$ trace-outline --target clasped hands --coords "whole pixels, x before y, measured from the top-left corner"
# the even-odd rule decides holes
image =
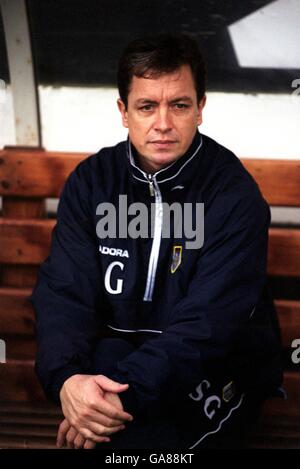
[[[125,428],[125,423],[133,420],[132,416],[123,410],[123,406],[120,398],[118,394],[128,390],[128,384],[120,384],[110,379],[103,375],[82,375],[78,374],[72,376],[65,381],[60,392],[60,397],[62,409],[65,418],[60,424],[57,437],[57,446],[61,448],[66,440],[68,448],[76,448],[93,449],[96,445],[96,443],[109,442],[111,435]]]

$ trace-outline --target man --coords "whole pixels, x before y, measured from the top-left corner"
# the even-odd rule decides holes
[[[197,44],[187,36],[162,35],[133,41],[126,49],[119,62],[118,83],[120,97],[118,104],[123,124],[129,131],[128,141],[102,150],[79,164],[67,180],[60,201],[50,256],[41,267],[38,283],[32,297],[36,309],[38,348],[36,370],[47,395],[61,405],[65,418],[58,432],[58,446],[66,439],[70,447],[98,448],[190,448],[238,446],[245,429],[265,398],[276,390],[281,382],[280,344],[275,311],[266,284],[267,243],[270,212],[255,182],[231,152],[198,131],[205,102],[205,69]],[[183,210],[184,222],[194,226],[194,230],[180,232],[175,215],[168,236],[162,236],[167,207],[175,203]],[[149,222],[152,232],[138,237],[138,222],[130,232],[137,205],[144,214],[139,223]],[[202,230],[197,211],[204,204],[204,242],[192,244],[190,233],[196,238]],[[106,215],[111,206],[115,209],[117,228]],[[121,195],[130,207],[126,216]],[[104,238],[105,224],[109,227]]]

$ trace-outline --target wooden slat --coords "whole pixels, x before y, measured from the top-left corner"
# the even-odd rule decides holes
[[[269,239],[268,272],[270,275],[279,276],[300,276],[300,229],[293,229],[271,228],[269,233],[270,233]]]
[[[75,153],[34,151],[14,148],[0,151],[0,195],[14,195],[34,197],[58,197],[67,176],[81,160],[87,157],[88,153]],[[256,180],[270,205],[293,206],[299,206],[300,194],[300,160],[245,159],[241,158],[243,164]]]
[[[32,293],[32,289],[26,288],[6,288],[0,288],[0,330],[2,336],[11,335],[19,336],[20,344],[15,338],[16,344],[11,344],[11,350],[17,351],[17,353],[22,352],[22,340],[25,341],[26,336],[33,336],[34,332],[34,311],[32,306],[28,299]],[[276,300],[275,303],[279,318],[282,334],[283,344],[286,348],[290,347],[293,339],[300,338],[300,301],[284,300]],[[15,354],[13,358],[18,358]]]
[[[51,233],[56,221],[51,219],[43,220],[37,220],[33,219],[23,220],[0,219],[0,244],[1,248],[0,253],[0,263],[5,264],[40,264],[48,255],[51,238]]]
[[[60,410],[52,407],[47,411],[48,404],[44,401],[35,400],[23,401],[24,391],[19,386],[14,394],[15,398],[22,396],[20,404],[14,400],[0,403],[0,418],[2,423],[0,431],[0,448],[37,448],[50,447],[56,443],[50,440],[55,438],[58,425],[62,418]],[[299,427],[300,411],[300,373],[285,372],[284,387],[288,396],[287,400],[276,398],[270,399],[265,403],[260,426],[249,442],[249,447],[272,448],[300,448],[300,431]],[[23,385],[26,389],[24,394],[28,397],[28,380],[26,385],[23,381]],[[10,373],[2,374],[6,379]],[[16,363],[11,363],[16,371]],[[6,384],[10,387],[11,383],[6,380]]]
[[[39,266],[27,265],[7,265],[0,265],[0,286],[24,288],[31,287],[35,285]]]
[[[14,402],[29,402],[33,403],[37,402],[47,402],[33,369],[34,362],[30,360],[10,360],[5,363],[0,365],[1,380],[0,383],[0,391],[1,401]]]
[[[300,449],[300,439],[299,418],[295,417],[284,418],[280,415],[278,416],[269,416],[261,421],[260,423],[248,440],[247,448],[268,449]]]
[[[300,206],[300,160],[289,160],[255,159],[242,159],[242,162],[245,167],[252,175],[258,184],[264,196],[270,205],[287,206]]]
[[[264,410],[264,415],[266,420],[270,416],[281,416],[282,419],[286,417],[287,418],[291,416],[297,417],[300,423],[300,372],[290,372],[286,371],[284,374],[284,381],[283,386],[287,394],[288,399],[274,398],[270,399],[265,403]]]
[[[6,348],[6,360],[34,360],[36,356],[37,349],[36,340],[34,336],[29,336],[11,335],[1,334],[1,339],[5,340]]]
[[[85,153],[74,153],[52,152],[11,149],[5,149],[0,152],[0,195],[5,195],[37,197],[59,197],[63,185],[67,177],[79,162],[88,155]]]
[[[0,449],[8,449],[12,450],[23,449],[21,450],[28,449],[43,449],[41,450],[48,449],[58,449],[56,446],[56,439],[52,438],[33,437],[33,436],[28,437],[20,436],[0,435]]]
[[[34,331],[34,315],[32,306],[28,299],[32,291],[31,289],[4,288],[0,288],[0,327],[1,335],[15,334],[28,335],[33,335]]]
[[[48,448],[55,449],[56,437],[59,425],[63,418],[62,412],[60,408],[49,403],[34,403],[0,402],[0,448]]]
[[[24,220],[0,219],[0,244],[2,248],[0,251],[0,263],[7,264],[39,264],[48,256],[50,245],[52,230],[55,224],[55,220]],[[270,232],[268,271],[269,275],[296,276],[300,275],[300,229],[270,228]]]
[[[1,381],[0,386],[1,400],[8,402],[38,403],[46,401],[33,369],[33,361],[19,361],[13,360],[1,366]],[[284,387],[288,396],[287,400],[280,398],[273,398],[268,400],[265,405],[263,414],[266,420],[269,416],[280,416],[283,418],[296,417],[300,419],[300,373],[296,372],[285,372],[284,379]]]
[[[16,425],[20,426],[22,425],[27,426],[31,426],[33,420],[34,420],[34,424],[39,426],[40,428],[45,427],[51,428],[55,427],[57,431],[57,425],[59,420],[58,416],[48,415],[34,415],[34,419],[32,413],[21,414],[14,412],[5,414],[5,417],[0,411],[1,421],[8,425]],[[0,434],[4,432],[1,424],[0,430]]]
[[[0,415],[5,421],[7,418],[14,417],[21,420],[22,416],[26,418],[27,415],[30,415],[35,418],[50,418],[56,420],[61,417],[61,411],[60,407],[52,403],[48,402],[43,402],[36,405],[33,403],[11,402],[7,402],[0,400]]]
[[[27,218],[41,218],[45,217],[45,200],[41,198],[32,198],[28,197],[27,199],[16,197],[3,197],[2,204],[2,209],[3,217],[6,218],[22,219]]]
[[[1,422],[1,433],[5,434],[8,436],[20,436],[27,437],[29,436],[45,438],[51,438],[55,439],[57,434],[57,426],[52,426],[40,425],[36,423],[33,425],[21,425],[17,423],[5,423]]]
[[[275,303],[278,314],[282,336],[283,347],[290,348],[293,340],[300,337],[300,301],[281,300],[277,300]]]

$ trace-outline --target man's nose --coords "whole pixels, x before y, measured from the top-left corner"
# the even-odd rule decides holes
[[[173,129],[172,128],[172,122],[170,114],[168,109],[158,109],[156,114],[156,118],[154,126],[156,131],[159,131],[164,133],[168,132]]]

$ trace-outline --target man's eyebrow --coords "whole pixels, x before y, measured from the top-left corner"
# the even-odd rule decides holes
[[[151,99],[145,98],[141,98],[137,100],[136,101],[135,103],[139,105],[140,104],[157,104],[157,101]]]
[[[184,101],[185,102],[193,103],[193,101],[191,97],[187,96],[180,96],[182,97],[178,97],[171,100],[170,103],[175,103]]]
[[[185,102],[193,103],[191,102],[193,102],[192,98],[188,96],[179,96],[181,97],[177,97],[169,101],[171,104],[184,101]],[[141,98],[137,100],[136,101],[135,103],[139,105],[140,104],[155,104],[159,103],[155,100],[148,98]]]

